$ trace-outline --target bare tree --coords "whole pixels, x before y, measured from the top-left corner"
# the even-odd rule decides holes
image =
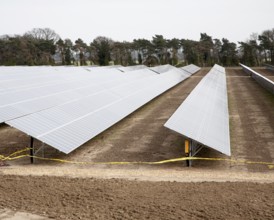
[[[30,37],[34,39],[41,40],[52,40],[55,44],[60,38],[60,36],[53,30],[49,28],[35,28],[30,31],[26,32],[24,35],[28,37]]]

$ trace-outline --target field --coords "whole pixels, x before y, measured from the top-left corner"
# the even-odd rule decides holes
[[[194,161],[192,168],[186,167],[185,162],[180,162],[156,165],[129,164],[131,165],[75,164],[36,160],[34,165],[29,165],[29,157],[7,163],[11,166],[0,167],[1,180],[0,185],[0,218],[9,218],[17,212],[33,213],[46,218],[63,219],[224,219],[274,219],[273,209],[274,205],[274,168],[266,165],[230,162],[224,161]],[[176,158],[184,156],[183,137],[162,126],[208,71],[208,68],[202,68],[198,73],[168,91],[70,154],[64,155],[51,148],[45,148],[45,157],[62,159],[81,162],[145,161],[150,162]],[[274,163],[274,96],[261,87],[240,68],[226,68],[228,89],[232,159],[249,161]],[[0,125],[0,154],[8,155],[28,145],[29,137],[19,131],[5,125]],[[213,150],[206,148],[199,153],[198,157],[228,158]],[[274,73],[261,68],[254,69],[273,81]],[[41,144],[35,141],[36,147]],[[41,218],[34,215],[33,219]]]

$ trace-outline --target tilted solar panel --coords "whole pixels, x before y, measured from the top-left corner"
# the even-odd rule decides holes
[[[128,72],[142,69],[146,69],[148,67],[144,65],[136,65],[134,66],[120,67],[116,68],[123,72]]]
[[[113,88],[105,87],[105,90],[92,95],[57,106],[34,113],[8,121],[6,123],[65,153],[69,153],[78,147],[125,117],[137,109],[162,93],[171,88],[180,82],[189,77],[189,75],[179,70],[174,71],[172,70],[162,74],[154,74],[138,80],[134,80],[126,84],[120,84]],[[142,71],[150,71],[145,69],[139,72],[121,73],[127,75],[143,75]]]
[[[224,68],[217,65],[215,65],[205,77],[201,81],[190,94],[187,98],[164,125],[164,126],[181,134],[186,137],[203,145],[211,148],[230,156],[231,155],[230,148],[229,123],[228,105],[226,81],[226,76]]]
[[[110,70],[105,70],[104,74],[100,73],[90,73],[83,75],[74,74],[76,78],[73,80],[63,77],[62,82],[56,82],[46,85],[27,88],[15,89],[5,93],[0,93],[0,123],[11,119],[16,118],[58,105],[68,102],[72,100],[76,100],[92,94],[97,93],[106,89],[115,87],[118,85],[128,83],[157,74],[152,71],[145,69],[141,71],[140,70],[134,71],[130,74],[126,74],[119,71],[114,72]]]
[[[201,68],[193,64],[191,64],[186,66],[185,66],[181,68],[181,69],[190,73],[191,75],[199,71]]]
[[[242,64],[240,64],[244,70],[246,72],[253,78],[263,87],[273,94],[274,94],[274,82],[258,73],[250,68]]]

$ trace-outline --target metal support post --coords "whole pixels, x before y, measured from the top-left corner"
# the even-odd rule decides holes
[[[32,165],[34,162],[34,157],[33,159],[34,153],[34,148],[33,144],[34,140],[32,136],[30,138],[30,161]]]
[[[192,140],[190,140],[190,146],[189,153],[189,157],[193,157],[194,155],[194,145]],[[189,160],[189,167],[191,167],[193,162],[193,160]]]
[[[190,156],[190,142],[187,138],[185,141],[185,156],[188,157]],[[189,167],[190,165],[190,161],[188,160],[186,160],[186,166]]]
[[[190,140],[186,139],[185,142],[185,153],[186,157],[194,157],[203,147],[203,145],[193,140]],[[186,160],[186,165],[189,167],[191,167],[193,162],[193,160]]]

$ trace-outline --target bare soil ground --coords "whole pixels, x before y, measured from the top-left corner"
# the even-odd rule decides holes
[[[232,152],[233,157],[240,159],[244,159],[256,161],[264,161],[273,162],[274,158],[274,96],[258,84],[252,78],[248,76],[240,69],[227,69],[227,77],[229,101],[230,124]],[[251,171],[266,171],[266,168],[262,166],[246,165],[238,169],[245,169]]]
[[[273,205],[274,170],[265,165],[259,165],[218,161],[195,161],[192,168],[187,168],[184,162],[180,162],[154,166],[144,165],[79,165],[37,160],[35,165],[30,165],[28,158],[9,162],[9,167],[0,167],[0,210],[7,208],[17,211],[24,211],[58,219],[224,219],[274,219]],[[209,70],[203,69],[193,76],[154,100],[84,145],[69,155],[65,155],[48,147],[45,152],[45,157],[58,158],[76,161],[105,162],[112,161],[157,161],[180,157],[184,156],[183,137],[176,133],[162,126]],[[226,68],[229,104],[232,158],[254,161],[274,162],[274,97],[260,86],[239,68]],[[27,135],[5,125],[0,125],[0,154],[8,155],[27,146],[29,139]],[[209,157],[228,158],[218,152],[208,149],[204,149],[199,153],[199,157]],[[41,144],[35,141],[37,147]]]
[[[274,203],[273,197],[274,191],[274,184],[244,183],[215,183],[211,182],[201,183],[154,182],[129,181],[114,179],[110,180],[94,179],[75,179],[61,177],[51,178],[46,176],[42,177],[2,176],[0,184],[1,197],[0,198],[0,207],[7,207],[13,210],[23,210],[56,219],[177,219],[257,219],[272,220],[274,217],[273,209]]]

